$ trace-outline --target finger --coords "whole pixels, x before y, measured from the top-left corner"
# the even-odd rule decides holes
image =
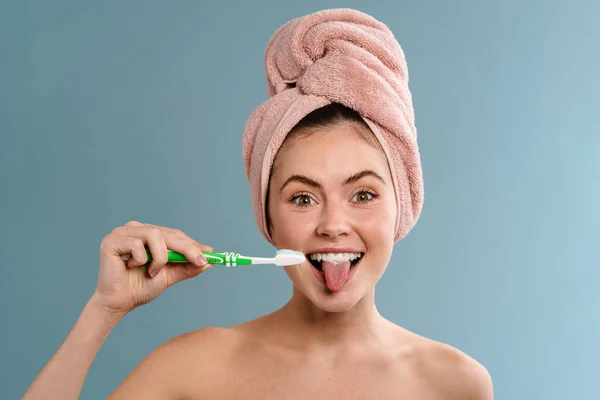
[[[148,262],[143,240],[134,237],[111,234],[106,236],[101,245],[101,251],[107,251],[112,256],[132,255],[128,260],[127,266],[132,267],[142,265]]]
[[[124,227],[120,232],[131,236],[140,238],[148,243],[149,249],[153,259],[149,267],[149,275],[154,276],[167,264],[168,258],[168,250],[170,250],[183,254],[190,262],[198,267],[203,267],[206,263],[206,258],[202,253],[202,249],[210,248],[210,246],[205,246],[183,234],[177,234],[171,231],[167,228],[154,226],[145,223],[144,226],[139,227],[135,226],[131,227]]]
[[[130,221],[129,221],[123,226],[130,227],[136,227],[143,226],[144,224],[138,221],[134,220]]]
[[[181,254],[187,257],[188,263],[184,263],[178,262],[170,264],[170,266],[177,265],[189,264],[198,268],[207,264],[206,258],[200,249],[193,240],[184,238],[176,235],[168,233],[164,235],[168,249]]]
[[[148,266],[148,272],[151,277],[155,276],[163,266],[167,264],[168,258],[168,253],[166,244],[161,230],[157,228],[137,223],[134,221],[123,226],[117,231],[119,235],[134,238],[140,240],[144,246],[143,263],[141,259],[135,260],[129,260],[127,264],[128,268],[137,267],[148,263],[147,251],[151,254],[152,260]],[[122,256],[123,259],[128,260],[127,256]]]
[[[159,272],[160,268],[166,264],[168,260],[168,253],[163,233],[159,228],[148,224],[142,224],[136,221],[131,221],[123,226],[117,228],[118,235],[127,236],[140,239],[146,247],[145,252],[150,252],[152,259],[148,267],[149,271],[149,274],[154,275]],[[140,266],[136,264],[128,264],[128,266]],[[144,263],[148,262],[146,254]]]
[[[146,249],[144,242],[141,239],[133,237],[126,237],[130,243],[131,251],[132,256],[127,263],[127,268],[133,268],[141,266],[147,264],[148,260]]]
[[[151,224],[147,223],[143,223],[136,221],[128,221],[124,226],[116,228],[120,234],[132,234],[127,228],[137,228],[141,227],[154,228],[160,229],[163,233],[167,233],[175,235],[190,241],[194,243],[201,251],[207,251],[211,252],[215,250],[213,247],[200,242],[195,240],[188,235],[184,232],[178,229]]]
[[[124,230],[129,227],[137,227],[142,226],[144,225],[140,222],[136,221],[129,221],[123,225],[115,227],[111,233],[119,235],[122,235]]]
[[[181,230],[165,227],[155,226],[147,223],[145,226],[154,226],[162,231],[166,241],[168,249],[182,254],[193,264],[197,267],[202,267],[207,264],[206,258],[202,253],[202,251],[213,251],[213,248],[197,241],[193,239],[182,231]]]
[[[149,251],[152,256],[152,260],[148,268],[148,272],[151,277],[156,276],[160,271],[160,269],[166,265],[168,261],[168,247],[163,232],[157,228],[151,228],[142,227],[138,228],[133,228],[143,230],[140,234],[144,235]]]

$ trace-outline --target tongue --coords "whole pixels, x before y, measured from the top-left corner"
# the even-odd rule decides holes
[[[332,292],[336,292],[340,290],[345,283],[351,265],[350,261],[335,264],[327,261],[323,261],[321,266],[324,273],[325,278],[327,286]]]

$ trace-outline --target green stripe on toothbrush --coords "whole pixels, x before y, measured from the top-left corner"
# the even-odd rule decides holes
[[[244,257],[236,253],[219,253],[202,251],[209,264],[223,265],[229,267],[234,266],[232,267],[243,265],[251,265],[252,261],[250,258]],[[169,250],[168,253],[168,262],[190,262],[183,254]],[[147,252],[148,261],[152,261],[152,256],[150,252]]]

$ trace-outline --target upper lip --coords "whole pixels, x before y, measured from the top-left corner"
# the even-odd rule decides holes
[[[364,253],[364,252],[355,248],[345,247],[336,248],[332,247],[327,247],[325,248],[320,248],[306,253],[306,254],[325,253]]]

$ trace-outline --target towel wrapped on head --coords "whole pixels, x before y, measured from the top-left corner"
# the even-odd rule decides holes
[[[267,45],[265,57],[269,99],[254,110],[247,121],[243,136],[243,158],[251,188],[251,194],[257,225],[267,240],[273,244],[266,221],[266,198],[273,160],[286,136],[298,122],[313,111],[332,103],[339,103],[358,112],[369,126],[384,149],[390,168],[398,207],[395,236],[395,241],[404,238],[416,223],[420,215],[424,198],[422,173],[411,94],[408,85],[408,73],[404,52],[388,27],[367,14],[351,9],[331,9],[317,12],[288,22],[276,31]]]

